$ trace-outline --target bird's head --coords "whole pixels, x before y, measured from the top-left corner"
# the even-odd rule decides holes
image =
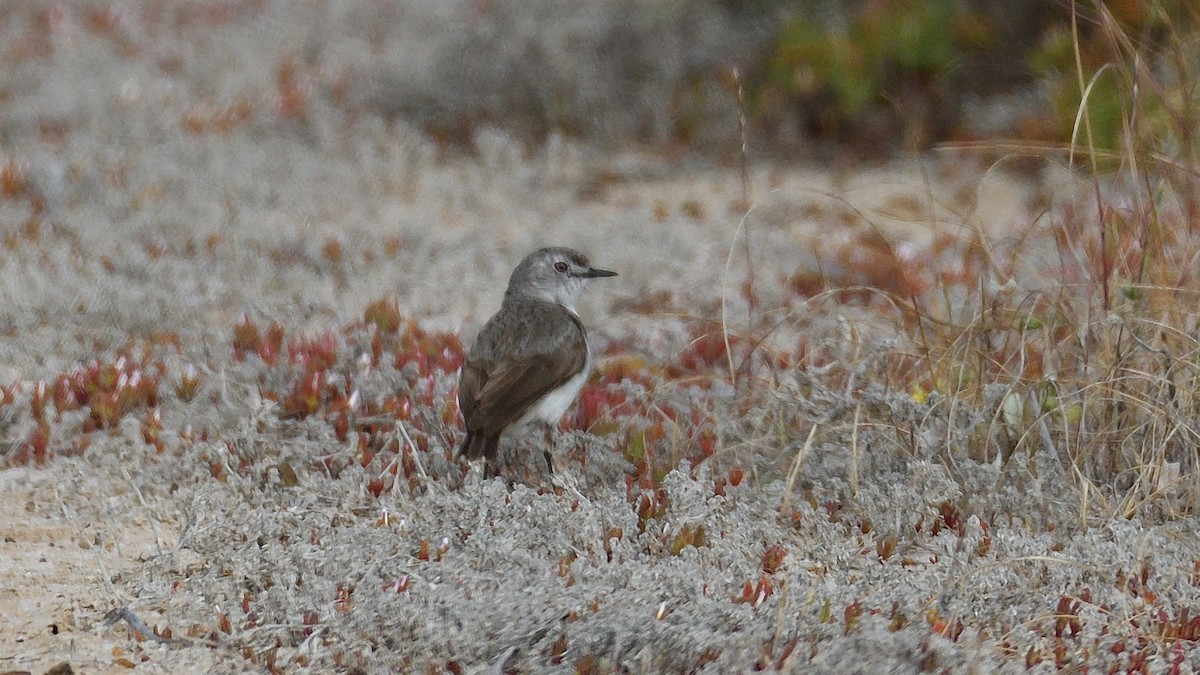
[[[521,261],[511,275],[505,297],[525,297],[558,303],[575,312],[575,303],[587,279],[616,276],[616,272],[592,267],[587,257],[578,251],[563,247],[550,247],[535,251]]]

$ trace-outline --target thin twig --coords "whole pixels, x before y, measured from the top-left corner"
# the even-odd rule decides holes
[[[113,625],[119,621],[123,621],[129,625],[132,630],[144,639],[165,644],[178,644],[192,646],[196,645],[214,647],[220,646],[218,642],[202,639],[167,637],[163,637],[150,628],[126,605],[106,613],[101,625],[106,627]]]
[[[802,463],[811,448],[815,435],[819,425],[814,423],[804,444],[796,455],[789,473],[786,490],[781,503],[779,511],[782,513],[786,510]]]

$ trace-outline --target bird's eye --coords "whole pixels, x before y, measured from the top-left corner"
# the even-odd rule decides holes
[[[566,273],[568,269],[567,263],[560,261],[554,264],[554,268],[556,272],[561,273]]]

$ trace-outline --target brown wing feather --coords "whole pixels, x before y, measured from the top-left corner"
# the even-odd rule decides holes
[[[471,426],[470,421],[473,417],[479,394],[486,383],[491,366],[489,362],[466,360],[460,374],[458,397],[460,412],[469,430]]]
[[[476,400],[476,404],[468,421],[468,429],[486,434],[498,433],[505,427],[521,418],[527,411],[549,392],[566,383],[584,367],[586,362],[586,345],[581,345],[563,354],[538,356],[518,362],[510,362],[491,375]]]
[[[587,346],[583,326],[574,314],[556,304],[537,302],[508,309],[519,310],[502,313],[511,320],[504,321],[499,314],[486,324],[464,364],[460,378],[459,404],[469,436],[497,436],[506,427],[519,419],[546,394],[566,382],[587,364]],[[502,335],[513,335],[524,348],[512,355],[502,355],[496,352]],[[555,321],[560,322],[567,317],[573,329],[549,335],[537,329]]]
[[[472,430],[471,420],[475,419],[475,412],[478,395],[487,380],[490,363],[479,361],[466,361],[461,371],[458,396],[460,410],[467,427],[467,433],[459,450],[459,454],[471,460],[483,457],[493,459],[497,451],[499,439],[499,433],[489,435]]]

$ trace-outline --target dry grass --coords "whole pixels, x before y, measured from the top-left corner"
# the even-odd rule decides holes
[[[801,297],[772,308],[757,307],[751,231],[742,220],[729,256],[750,256],[740,289],[727,273],[721,332],[729,380],[767,410],[785,381],[813,378],[826,390],[860,402],[865,392],[907,393],[933,417],[969,416],[982,426],[929,451],[953,465],[957,458],[1006,463],[1015,454],[1050,453],[1077,491],[1079,522],[1100,523],[1112,518],[1170,518],[1194,513],[1199,498],[1194,479],[1200,467],[1195,419],[1197,395],[1197,276],[1192,272],[1200,252],[1200,177],[1195,130],[1200,127],[1200,102],[1194,82],[1197,48],[1194,31],[1172,30],[1165,46],[1137,41],[1101,5],[1083,20],[1095,21],[1109,41],[1113,60],[1094,77],[1117,77],[1123,95],[1125,150],[1120,156],[1098,151],[1090,139],[1090,107],[1081,104],[1075,142],[1063,147],[1007,145],[1008,150],[1085,171],[1087,188],[1060,197],[1016,236],[996,239],[965,214],[953,231],[932,223],[933,244],[918,252],[902,251],[877,229],[863,228],[836,274],[821,270],[787,280]],[[875,314],[873,321],[890,324],[891,342],[884,351],[861,342],[855,321],[846,321],[838,350],[822,349],[810,326],[817,314],[843,312],[847,303]],[[909,433],[857,403],[841,405],[854,413],[853,436],[864,426],[892,430],[899,438]],[[823,419],[767,416],[762,427],[815,428]],[[793,350],[764,347],[784,327],[805,341]],[[738,294],[751,310],[747,319],[725,310],[725,302]],[[1092,76],[1079,66],[1079,86],[1087,91]],[[771,447],[769,434],[754,442],[761,450]]]

